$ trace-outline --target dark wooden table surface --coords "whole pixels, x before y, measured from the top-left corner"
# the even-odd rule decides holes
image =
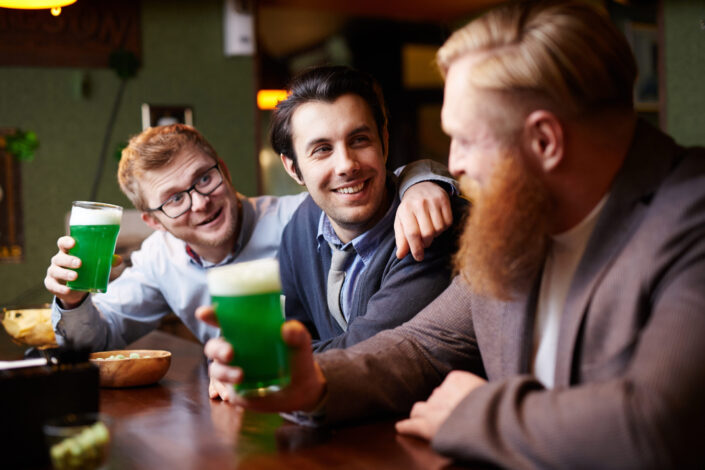
[[[114,418],[114,439],[110,462],[113,469],[313,469],[440,469],[452,468],[451,462],[437,454],[423,440],[396,435],[393,420],[329,430],[306,428],[289,423],[275,414],[264,414],[246,411],[222,402],[210,400],[207,394],[208,381],[206,364],[201,345],[161,332],[154,332],[130,346],[135,349],[164,349],[172,352],[172,362],[168,373],[158,384],[139,388],[100,389],[100,410]]]

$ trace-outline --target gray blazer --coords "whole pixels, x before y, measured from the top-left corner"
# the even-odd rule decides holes
[[[425,400],[451,369],[464,369],[486,376],[490,382],[464,398],[431,442],[437,451],[462,461],[485,460],[508,468],[636,468],[701,467],[705,461],[705,149],[684,149],[650,125],[640,122],[627,158],[614,183],[574,277],[561,321],[556,368],[556,389],[548,390],[528,374],[537,291],[518,301],[504,302],[474,296],[459,278],[445,292],[409,322],[396,329],[382,333],[346,351],[333,351],[317,356],[328,381],[327,419],[334,423],[384,413],[407,413],[414,401]]]

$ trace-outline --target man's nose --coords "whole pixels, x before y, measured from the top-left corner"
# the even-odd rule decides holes
[[[210,196],[205,196],[201,194],[194,190],[190,190],[191,204],[191,210],[196,211],[203,210],[207,206]]]
[[[354,151],[344,146],[337,153],[335,163],[336,161],[336,173],[341,175],[346,174],[357,171],[359,168],[359,162],[355,151]]]
[[[460,155],[455,145],[451,141],[450,150],[449,148],[448,167],[449,171],[456,179],[463,174],[464,170],[461,164],[461,160]]]

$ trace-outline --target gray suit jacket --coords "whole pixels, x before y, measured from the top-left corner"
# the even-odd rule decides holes
[[[455,459],[488,461],[509,468],[635,468],[702,467],[705,462],[705,149],[681,149],[668,137],[640,121],[627,158],[614,183],[573,279],[562,318],[556,368],[556,388],[547,391],[529,372],[536,290],[519,301],[505,302],[474,296],[460,279],[413,319],[395,330],[384,332],[350,349],[317,356],[328,381],[327,417],[332,422],[358,419],[382,413],[407,413],[414,401],[425,400],[451,369],[469,370],[488,377],[489,383],[465,397],[432,440],[435,449]]]

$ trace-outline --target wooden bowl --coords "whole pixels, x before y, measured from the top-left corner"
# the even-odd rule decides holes
[[[171,353],[163,350],[115,350],[109,351],[97,352],[90,354],[90,362],[98,366],[101,386],[114,388],[143,386],[155,383],[165,375],[170,365],[171,359]],[[121,359],[108,359],[110,356],[125,356]],[[140,358],[130,358],[131,354],[138,354]]]

